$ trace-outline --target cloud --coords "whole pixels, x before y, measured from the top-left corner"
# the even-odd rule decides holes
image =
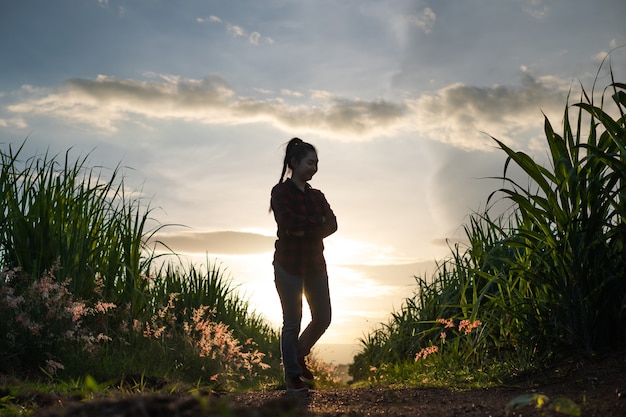
[[[116,122],[130,120],[133,116],[142,116],[154,119],[174,119],[222,122],[225,116],[218,111],[212,112],[208,110],[221,108],[234,93],[220,77],[211,76],[201,80],[190,80],[167,76],[158,81],[141,81],[121,79],[99,75],[95,80],[81,79],[71,79],[56,91],[24,86],[21,90],[42,96],[14,105],[7,106],[10,112],[21,114],[45,114],[60,117],[69,121],[89,124],[111,132],[117,131]]]
[[[242,36],[246,35],[245,34],[245,30],[242,27],[235,25],[228,24],[227,27],[228,32],[232,33],[235,37]]]
[[[373,277],[367,276],[363,273],[352,267],[345,267],[329,265],[328,270],[329,276],[333,277],[333,286],[342,289],[341,294],[338,298],[348,298],[353,301],[356,299],[378,299],[382,297],[387,296],[397,291],[398,286],[384,280]]]
[[[83,123],[112,133],[117,131],[119,122],[135,121],[137,117],[158,120],[177,120],[213,124],[238,124],[265,122],[286,130],[306,130],[314,132],[341,134],[347,137],[370,137],[384,132],[402,120],[407,109],[406,105],[380,100],[371,101],[326,96],[322,102],[308,107],[303,105],[290,105],[281,100],[237,96],[224,79],[218,76],[210,76],[200,80],[161,75],[158,80],[144,81],[122,79],[101,75],[94,79],[71,79],[58,89],[42,89],[24,85],[22,91],[29,94],[31,98],[16,104],[6,106],[10,113],[27,115],[48,115],[58,117],[72,123]]]
[[[600,63],[601,63],[609,56],[609,52],[604,50],[599,52],[594,56],[594,61]]]
[[[427,34],[431,32],[436,22],[436,14],[430,8],[426,7],[420,14],[411,16],[408,17],[409,22],[413,25],[419,28]]]
[[[21,118],[0,118],[0,127],[4,127],[5,128],[10,127],[15,128],[22,129],[27,127],[27,125],[23,118],[19,117]]]
[[[611,49],[615,49],[618,46],[616,38],[612,38],[610,42],[609,43],[609,44],[611,48]]]
[[[227,231],[220,231],[216,232],[194,232],[162,233],[155,236],[153,240],[160,241],[176,253],[184,253],[232,255],[241,255],[267,253],[273,251],[275,237],[262,235],[254,233]]]
[[[250,34],[249,38],[249,42],[254,45],[259,45],[259,43],[261,36],[258,32],[254,32]]]
[[[524,12],[533,17],[537,19],[544,19],[549,14],[550,10],[549,6],[544,5],[542,0],[530,0],[525,4],[524,4],[522,8]]]
[[[23,86],[21,91],[28,98],[7,106],[9,112],[27,120],[34,115],[46,115],[60,118],[68,122],[89,125],[110,133],[116,132],[122,122],[148,126],[150,120],[174,120],[207,124],[235,125],[254,123],[266,123],[283,130],[318,134],[344,141],[361,141],[407,133],[453,145],[465,149],[490,149],[492,143],[484,132],[510,143],[514,138],[530,143],[542,125],[541,110],[549,114],[557,109],[561,113],[568,86],[556,78],[536,78],[524,70],[520,86],[503,86],[479,87],[454,84],[416,98],[397,101],[340,97],[324,91],[312,90],[307,97],[300,93],[285,89],[277,96],[264,89],[261,98],[238,95],[221,76],[213,75],[200,79],[189,79],[175,76],[149,75],[147,80],[123,79],[101,75],[94,79],[71,79],[59,88],[51,89]],[[291,103],[287,99],[297,100],[297,104]]]
[[[248,41],[251,45],[258,46],[264,43],[270,45],[275,43],[273,39],[266,36],[262,36],[258,31],[254,31],[249,34],[247,30],[240,25],[233,24],[228,22],[224,23],[223,20],[217,16],[212,15],[207,18],[198,18],[195,20],[199,23],[206,23],[225,24],[227,32],[232,34],[235,37],[247,37]]]
[[[384,136],[395,133],[407,115],[408,107],[403,103],[395,103],[385,100],[365,100],[354,98],[331,97],[326,100],[309,106],[290,106],[286,104],[275,106],[253,100],[246,102],[242,101],[237,108],[239,114],[248,118],[261,116],[270,118],[269,120],[278,127],[287,130],[301,130],[316,133],[349,141],[366,140],[376,136]]]
[[[527,143],[518,143],[517,145],[529,145],[537,131],[543,124],[542,111],[550,116],[562,111],[567,90],[558,79],[552,78],[537,79],[525,72],[522,78],[522,85],[518,87],[506,86],[478,87],[455,84],[441,89],[431,94],[424,95],[410,103],[411,113],[415,115],[415,129],[431,139],[466,149],[487,149],[493,145],[487,134],[509,143],[515,138],[519,141],[524,137]]]
[[[378,265],[350,265],[349,268],[363,274],[367,277],[379,282],[383,282],[389,285],[403,287],[409,284],[415,284],[415,277],[420,277],[425,279],[430,278],[437,268],[436,262],[434,260],[430,261],[426,261],[402,264]]]
[[[287,89],[281,89],[281,94],[286,96],[299,97],[303,97],[304,95],[300,92]]]

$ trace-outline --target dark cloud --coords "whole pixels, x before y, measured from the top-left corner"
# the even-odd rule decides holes
[[[393,136],[397,134],[413,132],[422,137],[464,149],[490,150],[492,143],[487,134],[497,137],[507,143],[514,143],[527,149],[543,127],[541,112],[552,113],[563,108],[569,84],[552,77],[538,78],[523,70],[520,85],[499,85],[484,87],[453,84],[414,99],[399,100],[348,98],[312,90],[308,101],[300,96],[293,99],[298,103],[287,102],[284,97],[243,97],[236,94],[222,77],[213,75],[197,80],[173,76],[151,75],[149,80],[131,80],[99,75],[96,79],[70,79],[63,87],[56,89],[24,89],[31,98],[7,107],[13,114],[23,115],[48,114],[76,123],[83,123],[114,132],[120,122],[146,119],[183,121],[217,125],[239,125],[262,122],[287,131],[309,132],[350,142]]]
[[[288,104],[281,98],[238,97],[222,77],[215,75],[208,76],[200,80],[151,74],[148,80],[132,80],[101,75],[94,79],[70,79],[62,87],[51,89],[38,89],[31,87],[23,89],[31,98],[7,107],[13,114],[45,114],[59,117],[74,123],[78,122],[115,132],[117,123],[137,117],[177,120],[210,124],[236,125],[263,122],[291,131],[295,130],[333,134],[338,132],[347,140],[363,140],[374,136],[391,134],[406,123],[408,107],[404,104],[381,99],[367,100],[356,98],[345,98],[328,95],[322,96],[317,92],[311,92],[311,105]]]
[[[527,73],[522,73],[521,86],[505,86],[499,85],[487,87],[467,86],[460,83],[443,88],[432,94],[424,95],[412,103],[412,108],[416,118],[417,130],[434,140],[468,150],[475,149],[488,150],[494,147],[489,135],[496,137],[505,142],[514,142],[526,149],[541,130],[543,123],[542,112],[551,115],[564,109],[568,86],[554,79],[538,79]]]
[[[267,236],[254,233],[227,231],[220,231],[216,232],[184,232],[158,235],[153,239],[161,242],[166,245],[176,253],[187,253],[233,255],[260,254],[272,251],[275,238],[271,236]]]
[[[122,79],[100,75],[95,80],[83,79],[69,79],[66,84],[68,88],[76,93],[82,93],[104,103],[114,102],[125,103],[136,106],[140,113],[142,107],[181,106],[185,108],[196,108],[221,104],[234,94],[224,79],[215,75],[208,76],[200,80],[182,79],[178,77],[167,77],[154,81],[143,81]]]
[[[399,264],[367,265],[348,265],[349,268],[364,274],[367,277],[382,285],[390,285],[403,287],[415,285],[415,277],[430,278],[436,269],[436,260],[419,262]],[[409,297],[411,294],[407,294]]]

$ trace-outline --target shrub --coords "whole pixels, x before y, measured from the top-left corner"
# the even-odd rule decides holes
[[[111,338],[101,326],[108,311],[117,308],[114,304],[101,301],[91,303],[76,298],[68,289],[70,280],[58,281],[55,275],[59,266],[44,272],[38,280],[29,280],[18,270],[9,270],[5,268],[0,274],[0,327],[5,337],[0,338],[0,369],[17,369],[36,370],[42,367],[53,376],[58,369],[63,369],[65,360],[78,350],[93,353]],[[18,295],[15,290],[25,285],[25,290]]]

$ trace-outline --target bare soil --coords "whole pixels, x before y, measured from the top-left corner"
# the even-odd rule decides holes
[[[61,398],[48,398],[35,415],[39,417],[108,417],[213,416],[278,417],[282,416],[357,417],[366,416],[405,417],[424,416],[432,417],[449,416],[461,416],[465,417],[484,416],[498,417],[507,415],[505,411],[510,401],[522,395],[535,394],[545,394],[550,400],[540,410],[531,404],[510,411],[509,416],[561,416],[568,415],[550,408],[550,404],[555,405],[558,398],[566,398],[580,407],[581,416],[626,417],[626,353],[620,353],[582,362],[573,361],[555,368],[541,376],[526,377],[501,387],[459,391],[442,388],[365,388],[355,389],[349,388],[313,390],[306,393],[290,394],[281,391],[259,391],[240,394],[195,396],[185,395],[168,396],[158,395],[134,396],[81,403]]]

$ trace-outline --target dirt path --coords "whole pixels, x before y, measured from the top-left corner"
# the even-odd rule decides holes
[[[287,394],[283,391],[252,392],[233,396],[212,397],[184,396],[139,396],[84,403],[63,404],[63,399],[57,399],[37,413],[37,417],[76,417],[80,416],[99,417],[117,416],[122,417],[198,416],[275,417],[287,416],[348,417],[380,416],[391,417],[490,416],[494,417],[505,416],[505,408],[512,399],[525,394],[543,394],[551,399],[541,410],[528,405],[511,412],[508,416],[567,416],[549,409],[549,404],[555,404],[556,399],[565,398],[577,404],[585,417],[626,417],[626,355],[620,353],[596,362],[574,363],[568,368],[559,368],[558,374],[521,382],[516,386],[462,391],[428,388],[402,389],[377,388],[316,390],[301,394]]]
[[[512,411],[508,416],[566,416],[550,409],[550,404],[556,404],[557,398],[566,398],[580,407],[581,416],[626,417],[626,354],[608,356],[597,362],[573,363],[567,367],[559,367],[559,371],[542,377],[519,381],[516,386],[458,391],[437,388],[397,389],[378,388],[358,389],[344,389],[312,391],[306,394],[286,394],[282,392],[249,393],[239,395],[236,399],[237,404],[262,411],[268,416],[279,416],[281,410],[297,410],[301,416],[346,416],[425,417],[458,416],[469,417],[488,416],[497,417],[506,415],[505,410],[510,401],[523,395],[536,394],[546,395],[550,400],[542,409],[526,406]]]

